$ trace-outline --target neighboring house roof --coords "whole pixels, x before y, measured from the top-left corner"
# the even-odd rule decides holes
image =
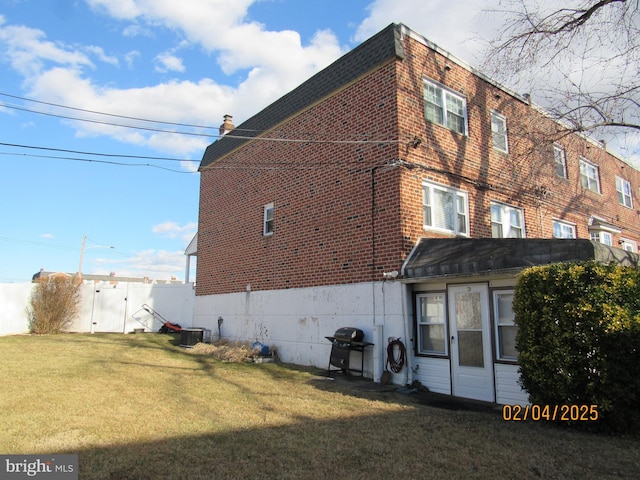
[[[503,239],[483,238],[479,239],[459,238],[422,238],[407,259],[403,268],[403,277],[411,281],[443,277],[454,277],[507,272],[511,271],[516,272],[526,267],[561,262],[596,260],[604,263],[615,262],[623,265],[640,266],[640,255],[585,239]]]
[[[174,278],[167,280],[155,280],[148,277],[134,277],[110,275],[82,274],[82,280],[86,282],[106,282],[115,283],[119,282],[140,283],[148,284],[155,283],[159,284],[184,283]],[[32,281],[35,281],[41,278],[46,278],[59,276],[74,277],[78,274],[76,273],[54,272],[41,270],[41,271],[33,275]]]
[[[392,24],[331,64],[293,90],[238,126],[231,132],[210,145],[206,150],[200,165],[200,170],[236,149],[253,138],[283,122],[295,114],[305,109],[339,89],[354,81],[371,70],[391,60],[404,57],[400,26]]]

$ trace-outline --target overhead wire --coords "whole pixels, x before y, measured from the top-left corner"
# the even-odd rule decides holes
[[[0,146],[4,146],[21,148],[42,150],[77,154],[110,157],[156,160],[186,162],[196,162],[199,160],[187,159],[183,159],[168,157],[144,156],[135,155],[103,153],[82,151],[40,146],[19,144],[0,142]]]
[[[308,144],[342,144],[346,145],[373,144],[381,145],[403,143],[396,139],[371,139],[367,134],[342,134],[333,132],[329,134],[321,132],[299,134],[288,132],[277,135],[277,130],[268,130],[273,136],[261,136],[265,131],[235,128],[231,133],[219,134],[159,128],[151,126],[129,124],[88,118],[38,110],[0,101],[1,107],[67,120],[90,123],[120,128],[126,128],[168,134],[184,135],[211,138],[219,138],[223,137],[254,141],[263,141]],[[22,97],[4,92],[0,92],[0,96],[33,103],[95,115],[163,125],[209,130],[218,127],[163,121],[103,112]],[[12,143],[0,142],[0,146],[41,150],[87,156],[166,161],[176,161],[184,163],[199,163],[200,160],[93,152]],[[151,163],[132,163],[54,155],[41,155],[30,153],[0,152],[0,155],[29,157],[135,167],[150,167],[177,173],[197,173],[189,169],[179,170],[165,167]],[[251,168],[257,170],[273,170],[275,167],[259,163],[252,166],[244,162],[241,166],[215,165],[207,168],[227,170]],[[303,165],[292,161],[287,167],[291,169],[306,169],[332,165],[332,162],[317,162],[312,165],[307,162]],[[304,138],[292,138],[293,134]],[[332,138],[320,138],[330,134]]]
[[[13,152],[0,152],[0,155],[23,156],[37,158],[44,158],[83,162],[132,167],[149,167],[156,168],[172,172],[186,174],[192,174],[197,172],[185,170],[178,170],[165,167],[158,165],[147,163],[131,163],[121,162],[102,160],[82,158],[47,155],[28,154]]]
[[[69,120],[92,123],[123,128],[128,128],[172,134],[176,134],[214,138],[219,138],[223,137],[253,140],[279,142],[302,143],[358,144],[392,144],[405,143],[396,139],[364,139],[346,140],[336,139],[336,132],[329,133],[334,138],[325,140],[317,138],[324,133],[320,132],[308,133],[296,133],[307,138],[289,138],[285,136],[271,137],[257,136],[268,131],[261,130],[234,128],[232,132],[246,132],[246,135],[238,135],[233,133],[217,134],[170,130],[136,125],[130,125],[77,117],[42,111],[1,102],[0,107],[9,108],[27,112]],[[96,111],[36,100],[0,92],[0,96],[7,97],[40,104],[98,115],[144,122],[203,129],[216,129],[217,127],[162,121]],[[345,136],[356,137],[369,136],[365,134],[340,134]],[[276,131],[268,130],[274,133]]]

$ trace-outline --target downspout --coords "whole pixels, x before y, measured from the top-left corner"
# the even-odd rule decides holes
[[[374,346],[372,348],[373,353],[372,364],[372,376],[374,382],[379,383],[381,380],[382,371],[384,367],[384,351],[383,340],[384,336],[383,325],[378,325],[376,321],[376,281],[375,277],[376,269],[376,252],[375,229],[375,176],[376,170],[382,166],[374,166],[371,170],[371,226],[371,277],[372,293],[373,339]]]
[[[401,283],[400,289],[404,332],[404,340],[406,352],[405,364],[406,370],[406,378],[405,385],[411,385],[413,382],[412,359],[413,351],[412,340],[410,337],[410,331],[408,323],[408,313],[405,296],[406,296],[408,290],[406,284]]]
[[[407,353],[406,357],[407,375],[406,373],[407,382],[406,380],[407,385],[411,385],[413,382],[413,375],[414,373],[412,363],[414,352],[413,340],[410,336],[413,327],[412,322],[410,323],[407,301],[410,291],[408,283],[402,281],[401,288],[401,296],[405,337]],[[401,275],[404,280],[406,273],[406,267],[417,249],[420,240],[418,240],[404,262],[401,268]]]

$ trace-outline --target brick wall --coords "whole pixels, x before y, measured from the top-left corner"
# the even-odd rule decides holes
[[[470,213],[470,233],[472,237],[491,237],[490,202],[501,202],[523,209],[526,235],[530,237],[549,238],[553,237],[553,220],[561,220],[575,224],[578,238],[589,238],[588,223],[590,216],[595,215],[621,228],[623,232],[614,235],[614,247],[621,238],[640,242],[640,224],[638,220],[640,172],[607,152],[603,145],[575,135],[569,135],[521,98],[512,96],[417,41],[408,41],[405,45],[407,57],[398,70],[400,133],[406,137],[419,136],[423,141],[417,149],[409,149],[403,158],[424,168],[403,173],[402,188],[403,234],[406,243],[412,243],[420,236],[438,236],[425,230],[422,224],[421,187],[423,179],[457,187],[468,192]],[[461,135],[425,120],[422,101],[423,81],[427,77],[445,85],[466,98],[468,111],[468,136]],[[490,114],[493,109],[507,118],[509,154],[502,153],[492,148]],[[582,189],[579,162],[581,156],[599,167],[601,194]],[[634,209],[621,206],[617,200],[615,180],[616,175],[631,182]],[[561,178],[556,175],[551,138],[565,148],[568,178]]]
[[[377,141],[398,139],[395,94],[395,63],[390,63],[268,133],[267,137],[295,140],[289,142],[255,141],[201,171],[197,288],[198,295],[242,291],[250,284],[252,290],[275,289],[349,283],[371,280],[373,270],[380,271],[389,263],[389,252],[393,252],[394,268],[398,269],[403,247],[400,240],[398,172],[374,168],[398,157],[398,145]],[[275,230],[272,236],[263,236],[263,206],[273,202],[275,207]],[[372,205],[376,208],[375,223],[376,241],[381,247],[375,252],[372,242]],[[372,143],[321,143],[327,140],[353,141],[370,139]],[[317,142],[295,142],[309,138]]]
[[[588,238],[587,222],[590,215],[597,215],[625,228],[619,236],[640,241],[638,218],[640,173],[604,151],[599,145],[574,136],[558,139],[567,151],[568,180],[556,177],[551,145],[542,145],[539,137],[558,133],[555,125],[521,99],[513,97],[413,39],[404,38],[405,57],[386,64],[266,133],[266,137],[292,141],[253,141],[202,170],[201,180],[197,284],[197,295],[244,291],[249,283],[251,290],[280,289],[381,280],[383,271],[398,270],[420,236],[443,236],[423,229],[422,181],[426,179],[468,191],[471,237],[491,237],[490,201],[503,202],[523,208],[527,237],[551,238],[553,218],[575,223],[578,237]],[[468,109],[468,137],[424,120],[423,79],[428,76],[465,96]],[[495,110],[506,116],[509,133],[509,155],[492,149],[490,111]],[[599,166],[602,195],[582,190],[578,162],[581,155]],[[634,210],[619,205],[616,198],[615,174],[630,180],[634,196]],[[263,236],[263,206],[270,203],[275,203],[275,230],[272,236]],[[421,166],[412,170],[384,165],[398,158]],[[345,141],[366,140],[370,143],[322,143],[337,140]],[[416,136],[422,141],[415,149],[411,142]],[[386,140],[400,140],[397,144],[382,142]],[[533,144],[541,151],[531,153]]]

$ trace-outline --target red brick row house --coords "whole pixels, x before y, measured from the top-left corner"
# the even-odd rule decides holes
[[[362,329],[373,347],[364,351],[364,374],[378,381],[385,368],[388,338],[400,338],[407,350],[406,362],[392,380],[400,385],[418,380],[432,391],[502,403],[527,402],[519,385],[511,303],[516,276],[527,265],[592,258],[637,264],[640,172],[592,139],[566,132],[523,96],[507,90],[405,26],[392,24],[236,128],[227,121],[221,128],[226,134],[207,148],[200,166],[201,179],[195,323],[213,329],[222,317],[221,336],[237,340],[259,341],[276,348],[282,361],[327,367],[331,344],[324,338],[345,325]]]

